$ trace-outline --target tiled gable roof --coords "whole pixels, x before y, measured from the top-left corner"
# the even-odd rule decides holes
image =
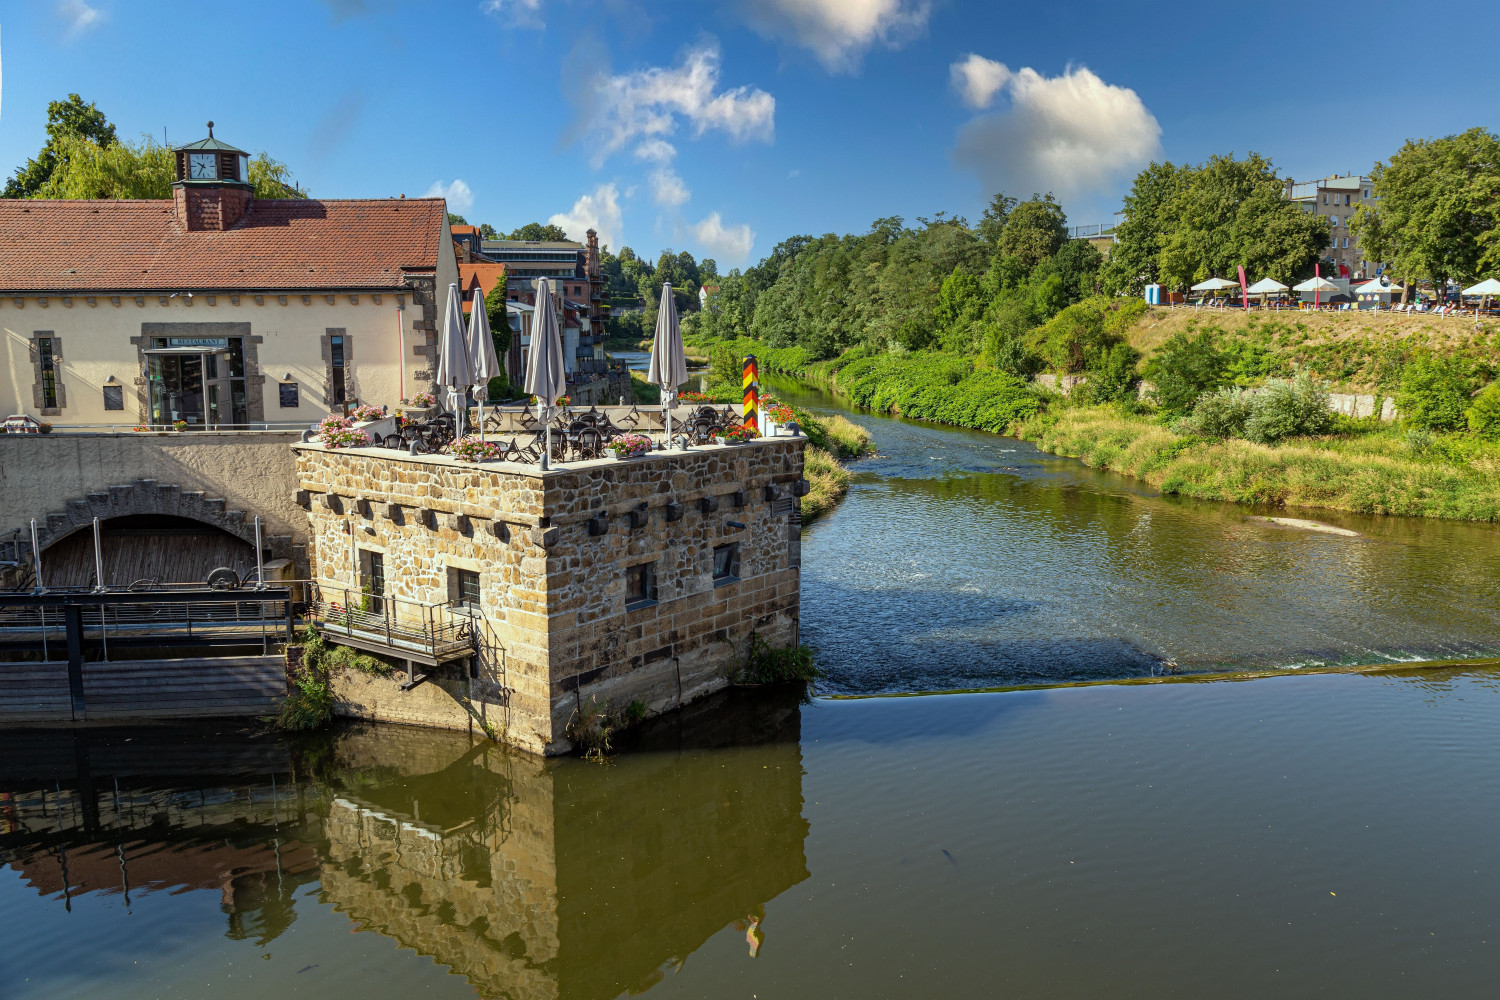
[[[401,286],[404,272],[434,270],[446,214],[443,199],[254,200],[246,216],[227,230],[186,231],[174,216],[173,200],[56,200],[0,199],[0,295],[24,292],[146,292],[192,290],[244,290],[393,289]]]
[[[507,265],[503,263],[481,262],[461,262],[457,263],[460,277],[459,288],[463,301],[462,309],[466,314],[470,309],[474,289],[479,288],[487,299],[494,286],[505,281]]]

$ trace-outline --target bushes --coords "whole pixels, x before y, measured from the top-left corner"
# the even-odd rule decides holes
[[[1180,427],[1182,431],[1204,437],[1217,438],[1243,437],[1253,409],[1253,396],[1241,387],[1225,387],[1202,396],[1194,407],[1192,415],[1181,423]]]
[[[1470,430],[1483,439],[1491,441],[1500,441],[1500,382],[1493,382],[1476,397],[1466,413],[1466,419]]]
[[[1286,437],[1320,435],[1328,432],[1333,424],[1333,415],[1329,408],[1329,394],[1321,385],[1314,383],[1306,373],[1301,373],[1293,380],[1270,380],[1255,398],[1244,435],[1249,440],[1259,443],[1270,443]]]
[[[1184,332],[1174,335],[1147,364],[1146,375],[1154,383],[1156,403],[1169,414],[1184,414],[1192,409],[1200,397],[1225,385],[1228,381],[1229,358],[1215,346],[1214,337],[1205,330],[1192,337]]]
[[[993,370],[976,371],[971,360],[951,355],[919,353],[900,358],[887,355],[857,359],[844,366],[834,378],[835,384],[859,407],[1005,434],[1012,425],[1037,413],[1042,407],[1041,399],[1029,384],[1012,373]]]
[[[809,483],[809,492],[802,500],[801,510],[803,523],[807,523],[828,512],[847,494],[850,476],[849,472],[827,451],[810,443],[805,451],[803,474]]]
[[[1117,343],[1101,354],[1088,369],[1086,381],[1073,390],[1080,400],[1101,403],[1122,401],[1130,397],[1138,379],[1136,368],[1140,355],[1133,347],[1123,343]]]
[[[1457,430],[1467,425],[1466,412],[1469,406],[1470,377],[1466,365],[1458,359],[1424,352],[1411,359],[1402,372],[1397,400],[1398,409],[1409,426],[1432,430]]]
[[[796,682],[810,682],[821,676],[821,672],[814,663],[813,652],[808,646],[797,646],[778,649],[772,647],[756,633],[752,633],[746,661],[735,677],[737,684],[756,685]]]
[[[1270,380],[1260,392],[1253,393],[1237,387],[1226,387],[1200,397],[1190,417],[1181,423],[1181,430],[1205,437],[1224,438],[1237,437],[1266,445],[1287,437],[1321,435],[1331,431],[1335,417],[1328,407],[1328,393],[1304,372],[1292,380]]]

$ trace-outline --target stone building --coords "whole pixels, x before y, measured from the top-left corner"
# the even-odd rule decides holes
[[[552,472],[505,462],[472,465],[443,456],[295,444],[300,497],[310,520],[308,555],[323,631],[332,640],[406,660],[405,682],[346,675],[337,690],[346,715],[456,728],[480,726],[514,745],[550,755],[570,749],[569,723],[598,709],[618,714],[635,704],[653,714],[676,708],[726,686],[756,634],[774,648],[798,643],[800,584],[799,504],[805,439],[782,437],[650,454],[639,459],[573,462]]]
[[[211,136],[175,150],[177,175],[171,200],[0,200],[0,328],[5,378],[0,378],[0,414],[25,413],[52,423],[167,427],[181,420],[189,429],[311,423],[345,400],[392,405],[431,386],[443,301],[458,272],[443,199],[256,199],[246,179],[246,154]]]

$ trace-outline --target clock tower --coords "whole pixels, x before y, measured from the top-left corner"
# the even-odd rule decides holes
[[[248,179],[248,154],[213,137],[213,122],[209,121],[209,137],[174,149],[175,163],[174,199],[178,223],[190,231],[229,229],[241,220],[249,210],[252,192]]]

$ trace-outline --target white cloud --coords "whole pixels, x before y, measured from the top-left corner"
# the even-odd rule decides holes
[[[644,141],[636,148],[635,155],[637,159],[664,164],[670,162],[676,155],[676,148],[671,144],[661,139],[652,139]]]
[[[996,93],[1010,81],[1012,74],[1005,64],[971,53],[961,62],[953,63],[950,68],[950,80],[952,85],[960,94],[967,105],[976,109],[988,108]]]
[[[65,23],[67,36],[73,38],[99,25],[105,18],[104,13],[98,9],[89,5],[81,0],[60,0],[56,5],[56,13]]]
[[[588,229],[596,229],[601,245],[616,247],[621,245],[619,241],[623,233],[622,220],[618,191],[614,182],[599,186],[591,193],[580,196],[569,212],[554,214],[548,220],[549,224],[557,225],[563,228],[574,241],[582,241]]]
[[[480,5],[481,11],[496,17],[514,27],[540,29],[546,27],[542,15],[542,0],[485,0]]]
[[[711,254],[718,260],[736,263],[748,261],[755,237],[754,231],[747,225],[724,226],[720,213],[716,211],[711,213],[699,223],[689,226],[688,231],[704,251]]]
[[[717,91],[721,56],[717,43],[710,42],[689,50],[678,68],[655,67],[617,76],[602,77],[596,82],[591,102],[595,107],[587,127],[599,137],[593,160],[596,166],[634,139],[654,140],[675,132],[680,118],[690,124],[696,137],[712,129],[726,132],[733,141],[770,140],[774,132],[775,99],[767,92],[747,86]]]
[[[442,181],[435,181],[424,194],[423,197],[440,197],[446,199],[448,211],[458,214],[463,214],[473,207],[474,201],[472,191],[465,181],[456,178],[452,183],[445,186]]]
[[[691,194],[681,177],[669,168],[664,167],[652,172],[650,179],[652,187],[653,198],[657,205],[666,208],[674,208],[679,207],[690,199]]]
[[[1161,128],[1134,90],[1107,84],[1086,68],[1071,68],[1060,76],[1048,78],[1028,67],[1012,73],[1000,63],[989,79],[1003,75],[1002,89],[1009,97],[1009,107],[971,120],[960,132],[955,155],[957,162],[976,171],[989,191],[1005,190],[1024,198],[1033,191],[1054,191],[1061,199],[1107,188],[1119,176],[1135,170],[1159,153]]]
[[[852,72],[858,69],[864,53],[877,42],[895,49],[926,28],[931,9],[930,0],[743,0],[749,23],[762,35],[783,39],[810,49],[829,72]]]

